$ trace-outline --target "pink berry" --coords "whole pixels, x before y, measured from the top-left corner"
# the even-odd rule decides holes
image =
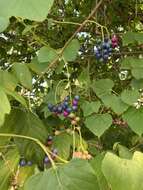
[[[112,39],[111,40],[114,44],[116,42],[117,44],[118,40],[118,39],[116,35],[113,35]]]
[[[66,111],[63,112],[64,117],[66,117],[70,114]]]

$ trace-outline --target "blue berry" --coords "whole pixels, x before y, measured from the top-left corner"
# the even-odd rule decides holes
[[[28,161],[27,164],[28,166],[32,166],[33,162],[32,164],[32,161]]]
[[[62,106],[58,106],[57,111],[58,113],[62,113],[63,109]]]
[[[69,113],[71,113],[72,112],[72,108],[69,107],[65,110]]]
[[[49,102],[48,107],[49,111],[52,111],[53,107],[54,106],[50,103]]]
[[[65,108],[67,108],[69,104],[67,101],[64,101],[63,106],[64,104]]]
[[[99,54],[96,54],[96,58],[99,59],[101,58],[101,54],[97,53]]]
[[[81,96],[77,95],[73,98],[78,101],[80,98],[80,97]]]
[[[111,48],[110,47],[108,51],[111,52],[112,52],[113,49]]]
[[[26,160],[25,159],[21,159],[19,165],[22,167],[26,166]]]
[[[49,160],[48,156],[45,156],[44,161],[45,164],[48,164],[50,160]]]

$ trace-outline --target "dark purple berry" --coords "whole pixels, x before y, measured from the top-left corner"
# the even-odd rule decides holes
[[[52,112],[57,112],[57,106],[54,106],[52,110],[54,111]]]
[[[32,161],[28,161],[27,164],[28,166],[32,166],[33,162],[32,164]]]
[[[58,113],[62,113],[63,109],[62,106],[58,106],[57,111]]]
[[[78,107],[76,106],[72,106],[73,111],[77,111]]]
[[[26,160],[25,159],[21,159],[19,165],[22,167],[26,166]]]
[[[96,53],[96,58],[99,59],[101,58],[101,54],[99,52],[97,55]]]
[[[108,52],[111,53],[113,49],[111,48],[109,48]]]
[[[44,161],[45,164],[48,164],[50,161],[48,157],[49,156],[45,156]]]
[[[108,55],[104,55],[103,57],[104,61],[108,60],[109,55],[108,57]]]

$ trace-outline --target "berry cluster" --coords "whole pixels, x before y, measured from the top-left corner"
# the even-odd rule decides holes
[[[51,154],[51,158],[54,160],[56,157],[56,156],[58,153],[57,149],[53,149]],[[44,159],[44,164],[50,164],[50,160],[48,156],[46,155]]]
[[[27,161],[27,160],[23,158],[21,159],[20,159],[19,163],[20,167],[28,166],[32,166],[33,162],[32,164],[32,161]]]
[[[50,103],[48,104],[48,108],[50,112],[52,112],[56,114],[63,114],[64,117],[68,117],[68,115],[72,112],[76,112],[78,109],[78,105],[79,97],[80,96],[76,95],[73,100],[72,105],[71,107],[70,102],[70,98],[69,96],[65,97],[64,101],[61,103],[57,105],[53,105]]]
[[[46,144],[46,146],[51,146],[53,142],[53,137],[50,135],[49,134]],[[51,152],[51,158],[54,159],[56,158],[56,156],[58,153],[57,149],[53,149],[51,150],[52,154]],[[45,154],[44,163],[45,164],[50,164],[50,160],[48,156],[46,155]]]
[[[84,152],[80,151],[77,151],[73,153],[73,158],[76,158],[86,160],[90,160],[92,157],[89,153],[88,151],[82,151]]]
[[[101,62],[107,62],[110,58],[112,54],[114,47],[115,49],[118,45],[118,39],[115,34],[112,38],[112,39],[107,38],[106,37],[104,41],[98,40],[96,45],[94,47],[94,52],[97,60],[99,60]]]

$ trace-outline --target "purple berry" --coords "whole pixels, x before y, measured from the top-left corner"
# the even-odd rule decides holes
[[[21,159],[19,165],[22,167],[26,166],[26,160],[25,159]]]
[[[57,106],[54,106],[52,110],[54,111],[52,112],[57,112]]]
[[[69,104],[67,101],[64,101],[63,105],[67,108]]]
[[[97,59],[100,59],[101,58],[101,54],[99,53],[97,53],[96,56]]]
[[[44,161],[45,164],[48,164],[50,160],[49,160],[48,156],[45,156]]]
[[[77,111],[78,107],[76,106],[72,106],[73,111]]]
[[[77,106],[78,105],[78,101],[74,99],[72,103],[74,105],[72,106]]]

